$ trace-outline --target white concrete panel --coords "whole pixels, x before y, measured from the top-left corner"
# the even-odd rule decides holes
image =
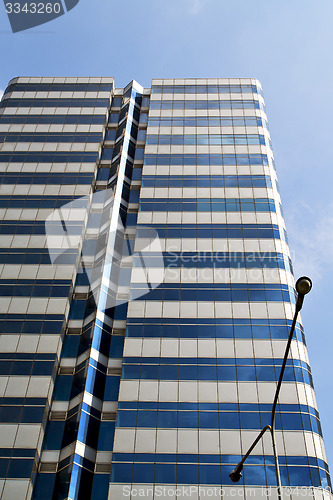
[[[177,429],[157,429],[156,450],[157,453],[177,453]]]
[[[194,453],[194,454],[198,453],[198,437],[199,431],[197,430],[182,429],[178,429],[178,453]]]
[[[114,444],[113,451],[121,453],[133,453],[135,448],[134,446],[135,438],[135,429],[117,428],[115,432]]]
[[[154,381],[142,380],[140,381],[139,394],[139,400],[142,401],[154,401],[158,400],[158,381]]]
[[[139,381],[137,380],[121,380],[120,384],[119,397],[119,401],[137,401],[138,399],[139,385]]]
[[[139,428],[136,430],[135,453],[155,453],[156,435],[156,429],[143,429]]]

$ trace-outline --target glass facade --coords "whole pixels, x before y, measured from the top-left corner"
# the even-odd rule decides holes
[[[244,467],[242,481],[235,486],[228,476],[261,429],[269,423],[273,398],[295,305],[294,280],[261,84],[253,79],[210,79],[154,80],[149,90],[132,81],[125,89],[115,88],[113,78],[22,78],[11,80],[0,103],[0,211],[1,215],[0,276],[0,392],[0,498],[5,499],[99,500],[133,498],[277,498],[273,451],[268,436],[258,445]],[[276,424],[281,477],[287,498],[327,499],[331,485],[303,328],[298,321],[279,400]]]

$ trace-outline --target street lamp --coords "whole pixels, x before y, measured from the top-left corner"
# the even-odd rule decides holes
[[[296,302],[295,311],[291,328],[285,352],[280,374],[273,402],[270,425],[265,426],[262,430],[240,462],[236,466],[233,471],[228,475],[233,482],[238,482],[242,476],[243,465],[246,460],[268,429],[270,431],[274,456],[276,477],[277,483],[278,499],[281,500],[281,482],[275,436],[275,420],[276,408],[283,377],[287,361],[298,315],[302,307],[305,295],[310,292],[312,285],[311,279],[305,276],[298,279],[296,283],[296,290],[298,294]]]

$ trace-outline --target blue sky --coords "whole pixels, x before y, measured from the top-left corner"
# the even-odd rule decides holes
[[[329,463],[333,464],[333,432],[330,428],[330,419],[333,408],[331,389],[333,374],[332,352],[333,342],[329,317],[332,307],[330,285],[333,268],[333,216],[331,138],[333,107],[332,95],[333,69],[332,61],[333,33],[332,26],[333,2],[325,0],[235,0],[231,1],[219,0],[146,0],[140,1],[80,0],[78,6],[64,16],[38,28],[12,35],[2,1],[0,7],[0,42],[1,46],[0,89],[4,89],[8,81],[15,76],[115,76],[117,86],[122,87],[133,79],[148,87],[153,77],[257,77],[263,85],[287,226],[295,267],[295,276],[307,274],[313,278],[313,290],[305,301],[303,317],[328,456]]]

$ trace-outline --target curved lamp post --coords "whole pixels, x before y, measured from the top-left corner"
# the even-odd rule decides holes
[[[297,319],[298,314],[302,307],[305,295],[310,292],[312,285],[311,279],[305,276],[298,279],[296,283],[296,290],[298,294],[296,304],[293,320],[285,352],[280,374],[273,402],[270,425],[265,426],[262,430],[240,462],[239,462],[235,468],[229,475],[229,476],[233,482],[238,482],[242,476],[243,465],[246,460],[267,430],[269,430],[271,435],[275,464],[275,468],[278,492],[278,499],[281,500],[281,482],[278,458],[276,446],[275,433],[275,420],[276,408],[280,391],[287,360],[289,353]]]

